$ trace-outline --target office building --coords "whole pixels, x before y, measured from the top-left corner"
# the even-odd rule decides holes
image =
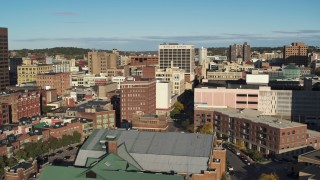
[[[95,74],[106,73],[107,71],[107,69],[115,69],[117,68],[118,54],[116,53],[98,52],[88,52],[88,61],[89,73],[91,74]]]
[[[47,72],[51,72],[53,69],[53,65],[51,64],[40,64],[36,65],[22,65],[18,66],[18,83],[19,85],[23,83],[31,82],[35,82],[36,80],[37,74],[45,73]]]
[[[137,56],[130,56],[130,66],[157,66],[159,64],[159,60],[158,56],[154,55],[141,55]]]
[[[17,83],[18,76],[17,71],[17,66],[23,65],[22,64],[22,58],[9,58],[10,70],[9,69],[10,80],[10,84],[11,86],[15,86]]]
[[[193,74],[194,66],[194,58],[195,54],[193,45],[180,45],[176,43],[171,43],[173,44],[163,44],[159,45],[159,63],[160,69],[164,69],[168,68],[177,67],[184,70],[186,75],[187,74]]]
[[[146,114],[155,114],[156,112],[156,82],[155,80],[145,81],[132,81],[128,80],[128,81],[123,82],[120,84],[121,94],[121,120],[131,120],[133,113],[137,113],[135,112],[140,111]]]
[[[162,82],[170,82],[171,84],[172,95],[173,94],[181,95],[185,90],[186,88],[185,82],[185,78],[184,73],[186,72],[182,69],[180,69],[177,67],[173,68],[166,68],[165,70],[159,69],[157,69],[155,73],[156,79],[157,81]]]
[[[7,85],[8,87],[9,83],[9,67],[8,56],[9,58],[8,51],[8,29],[6,28],[2,28],[0,27],[0,65],[0,90],[4,90]]]
[[[283,55],[285,63],[286,64],[294,63],[297,65],[304,65],[305,67],[308,66],[308,46],[306,45],[302,42],[294,42],[290,45],[292,46],[284,46]]]
[[[229,55],[230,61],[240,63],[238,64],[243,64],[243,63],[251,60],[251,50],[250,45],[246,44],[248,43],[246,42],[242,45],[238,44],[230,45],[229,48]]]
[[[69,72],[65,72],[67,73],[48,73],[38,74],[36,77],[37,86],[40,86],[41,88],[46,89],[46,87],[49,87],[57,90],[57,94],[61,96],[61,95],[65,94],[66,91],[71,88],[71,73]]]

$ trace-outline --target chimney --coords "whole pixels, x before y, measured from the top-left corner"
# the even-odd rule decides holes
[[[106,145],[106,152],[109,153],[113,153],[117,154],[117,141],[115,140],[111,140],[113,141],[107,141],[105,145]]]

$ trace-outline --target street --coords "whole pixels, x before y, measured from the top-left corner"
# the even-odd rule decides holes
[[[287,170],[288,166],[289,168],[289,163],[285,162],[281,163],[271,162],[261,163],[257,163],[253,165],[245,165],[239,157],[228,149],[227,150],[227,161],[229,161],[232,166],[233,166],[234,170],[229,176],[231,180],[257,180],[262,173],[272,173],[272,172],[276,173],[279,177],[279,179],[293,179],[291,178],[286,176]]]

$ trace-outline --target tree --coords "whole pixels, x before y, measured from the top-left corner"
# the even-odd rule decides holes
[[[253,152],[253,156],[252,156],[254,160],[258,161],[262,161],[263,159],[263,154],[261,152],[255,151]]]
[[[170,112],[170,117],[173,118],[178,114],[181,112],[177,109],[175,109]]]
[[[236,144],[240,150],[246,150],[246,147],[244,141],[240,140],[236,142]]]
[[[189,119],[184,120],[182,123],[182,125],[186,130],[190,124]]]
[[[75,131],[73,133],[73,143],[80,143],[81,141],[81,134],[79,132]]]
[[[213,134],[213,129],[211,124],[205,124],[205,125],[201,127],[199,132],[202,134]]]
[[[174,106],[175,106],[175,109],[179,110],[180,113],[183,109],[184,111],[184,106],[181,102],[177,101]]]
[[[223,173],[221,177],[221,180],[227,180],[227,177],[225,173]]]
[[[267,174],[264,173],[260,175],[262,176],[259,177],[259,180],[279,180],[279,178],[277,174],[273,173]]]
[[[21,149],[17,151],[16,156],[18,159],[24,159],[24,160],[28,159],[28,155],[26,151],[23,149]]]

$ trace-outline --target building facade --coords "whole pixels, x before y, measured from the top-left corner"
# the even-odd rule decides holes
[[[9,72],[10,78],[10,85],[11,85],[15,86],[17,83],[18,76],[17,73],[17,66],[22,65],[22,58],[10,58],[9,60],[10,64],[10,68]]]
[[[52,88],[57,90],[57,94],[59,95],[63,95],[67,90],[71,88],[71,73],[67,72],[65,73],[48,73],[38,74],[36,77],[36,79],[37,85],[44,89],[47,87],[45,86],[49,86]]]
[[[8,87],[9,83],[9,68],[8,56],[9,58],[8,51],[8,29],[6,28],[2,28],[0,27],[0,65],[0,90],[4,90],[7,85]]]
[[[229,48],[229,55],[230,61],[239,63],[240,64],[251,60],[251,50],[250,45],[246,44],[248,43],[246,42],[242,45],[238,44],[230,45]]]
[[[208,80],[235,80],[244,79],[245,77],[245,73],[243,72],[214,72],[208,71],[206,76]]]
[[[248,148],[269,155],[274,155],[289,156],[298,155],[306,151],[307,147],[311,145],[315,148],[320,148],[317,144],[320,139],[320,132],[315,134],[307,129],[307,125],[286,120],[261,115],[261,112],[249,109],[240,110],[232,108],[227,108],[201,107],[199,106],[195,108],[194,118],[195,128],[196,129],[204,124],[211,124],[214,128],[218,136],[223,136],[230,142],[236,144],[241,142]]]
[[[130,56],[130,66],[155,66],[159,64],[159,60],[158,56],[154,55],[141,55],[137,56]]]
[[[36,80],[37,74],[39,74],[52,71],[53,69],[53,65],[51,64],[41,64],[37,65],[24,65],[18,66],[18,84],[20,84],[28,82],[35,82]]]
[[[178,95],[182,94],[185,90],[186,89],[184,72],[185,72],[184,70],[177,68],[168,68],[164,70],[161,69],[157,69],[155,73],[156,77],[156,80],[162,82],[170,82],[171,84],[171,89],[173,94],[178,94]]]
[[[114,53],[98,52],[88,52],[88,61],[89,73],[91,74],[95,74],[106,73],[107,71],[107,69],[116,69],[117,67],[118,54]]]
[[[194,59],[195,53],[194,46],[192,45],[167,44],[162,44],[160,45],[159,46],[159,65],[160,69],[172,68],[173,67],[178,67],[184,70],[186,74],[193,74],[194,66]]]
[[[135,112],[140,111],[146,114],[155,114],[156,112],[156,82],[155,80],[152,80],[148,81],[127,81],[123,82],[120,86],[121,92],[121,102],[120,106],[121,110],[121,120],[125,119],[129,121],[132,117],[133,113],[137,113]]]
[[[292,46],[284,46],[283,55],[285,62],[285,64],[294,63],[297,65],[304,65],[305,67],[308,66],[308,46],[301,42],[294,42],[290,45]]]

